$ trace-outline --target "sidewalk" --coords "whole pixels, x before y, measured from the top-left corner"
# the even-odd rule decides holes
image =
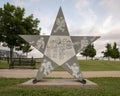
[[[34,69],[0,69],[0,77],[15,78],[35,78],[36,75],[38,70]],[[83,72],[82,71],[83,75],[84,78],[95,77],[120,77],[120,71],[84,71]],[[68,72],[64,71],[53,71],[52,73],[47,76],[48,77],[50,77],[55,78],[53,77],[60,78],[73,78],[73,76],[71,76]]]

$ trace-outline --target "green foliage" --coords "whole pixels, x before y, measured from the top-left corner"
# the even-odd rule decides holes
[[[12,58],[13,52],[14,47],[20,47],[17,49],[21,50],[24,49],[24,52],[28,52],[28,51],[30,47],[23,46],[26,45],[26,42],[18,36],[20,35],[18,34],[28,34],[32,35],[39,34],[40,32],[40,28],[38,28],[39,19],[35,19],[34,20],[33,15],[31,15],[27,17],[24,16],[25,12],[25,9],[23,8],[13,6],[15,5],[11,5],[8,3],[6,4],[5,4],[3,8],[0,8],[0,41],[2,41],[6,42],[7,45],[10,49],[10,58]]]
[[[102,52],[104,55],[104,57],[108,57],[108,59],[109,61],[110,57],[115,59],[119,58],[120,53],[119,55],[119,48],[118,50],[117,45],[114,41],[114,45],[112,47],[111,44],[107,43],[105,53],[104,51]]]
[[[37,29],[39,21],[40,20],[36,19],[34,21],[33,16],[34,15],[31,15],[27,17],[24,16],[25,12],[25,9],[23,8],[13,6],[15,5],[11,5],[8,3],[3,6],[5,7],[0,9],[3,11],[0,11],[2,13],[0,21],[1,21],[0,24],[2,25],[0,33],[1,31],[5,37],[4,38],[4,39],[10,48],[10,46],[16,46],[20,45],[20,43],[21,39],[19,38],[18,34],[39,34],[40,30],[38,29]]]
[[[93,58],[96,54],[96,50],[94,49],[94,45],[89,45],[89,58],[90,56],[93,60]]]
[[[114,43],[111,53],[111,57],[115,59],[119,58],[119,48],[118,50],[117,45],[118,44]]]
[[[0,96],[119,96],[120,92],[119,90],[120,88],[119,83],[120,85],[120,78],[118,77],[116,78],[90,78],[88,79],[98,84],[100,86],[97,88],[47,88],[31,87],[19,87],[18,84],[19,84],[28,80],[30,79],[20,79],[4,78],[0,78]]]
[[[88,56],[92,58],[93,60],[93,58],[96,54],[96,51],[93,44],[88,45],[85,49],[81,54],[81,55],[86,56],[86,60]]]
[[[88,48],[88,46],[82,53],[81,51],[81,55],[85,56],[86,58],[86,60],[89,55]]]
[[[108,61],[111,55],[111,51],[112,49],[111,44],[107,43],[105,52],[104,53],[104,57],[108,57]]]
[[[31,45],[27,43],[23,45],[25,46],[22,48],[24,54],[25,52],[27,57],[28,53],[28,52],[32,51],[31,46]]]

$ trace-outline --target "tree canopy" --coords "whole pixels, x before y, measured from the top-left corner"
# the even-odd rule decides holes
[[[104,57],[107,57],[108,59],[109,60],[111,56],[111,53],[112,49],[111,44],[107,43],[106,47],[105,45],[106,49],[106,50],[102,52],[104,55]]]
[[[117,45],[114,41],[114,43],[111,53],[111,57],[115,59],[119,58],[119,48],[118,50]]]
[[[92,60],[93,58],[96,54],[96,51],[93,44],[91,44],[87,46],[83,52],[81,52],[81,55],[85,56],[87,60],[87,57],[90,57]]]
[[[105,45],[106,49],[106,50],[102,52],[104,55],[104,57],[107,57],[109,61],[110,59],[110,57],[114,59],[115,59],[119,58],[120,52],[119,54],[119,49],[117,47],[117,43],[115,41],[113,46],[109,43],[107,43],[106,47]]]
[[[27,43],[22,39],[19,36],[19,34],[25,35],[28,34],[26,35],[32,34],[30,35],[40,34],[40,28],[38,28],[39,21],[36,17],[36,19],[34,19],[33,15],[30,15],[26,17],[24,16],[25,14],[25,9],[23,8],[17,7],[8,3],[6,4],[5,4],[3,8],[0,8],[0,41],[5,42],[6,42],[7,46],[10,48],[11,56],[9,57],[12,57],[13,49],[16,47],[14,46],[20,47],[18,48],[22,50],[24,46],[23,45],[29,44]]]

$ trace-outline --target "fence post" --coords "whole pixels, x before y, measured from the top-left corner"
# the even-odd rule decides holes
[[[21,65],[21,56],[19,59],[19,65]]]

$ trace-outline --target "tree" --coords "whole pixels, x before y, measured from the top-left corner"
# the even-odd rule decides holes
[[[90,43],[89,48],[89,58],[90,56],[93,61],[93,58],[96,54],[96,49],[95,51],[94,45],[91,45]]]
[[[32,51],[31,46],[27,43],[26,43],[23,48],[23,53],[26,53],[26,56],[28,56],[28,52]]]
[[[86,59],[87,61],[87,57],[90,55],[88,55],[89,51],[88,53],[88,47],[86,47],[85,50],[83,50],[80,54],[86,57]]]
[[[119,62],[120,60],[120,51],[119,53]]]
[[[117,47],[117,45],[114,41],[114,45],[112,47],[111,44],[107,43],[105,53],[103,50],[102,52],[104,55],[104,57],[108,57],[108,60],[110,60],[110,57],[114,59],[114,60],[118,58],[119,58],[119,53],[120,55],[119,50]]]
[[[88,45],[85,49],[81,54],[81,55],[86,56],[86,60],[88,56],[91,57],[92,60],[93,58],[96,54],[96,51],[93,44]]]
[[[38,26],[39,20],[37,19],[33,19],[33,15],[31,15],[27,17],[24,16],[25,12],[25,9],[23,8],[13,6],[15,5],[11,5],[8,3],[6,4],[5,4],[3,8],[0,8],[0,38],[1,38],[0,40],[6,42],[7,46],[10,48],[10,63],[12,62],[13,52],[13,50],[16,46],[19,47],[20,51],[21,50],[25,47],[22,45],[26,45],[26,43],[23,39],[19,37],[19,34],[29,34],[27,35],[31,34],[31,35],[35,34],[39,34],[40,32],[40,28],[38,28]]]
[[[114,60],[118,58],[119,58],[119,48],[118,50],[117,45],[114,41],[113,49],[112,47],[111,53],[111,57],[115,59]]]
[[[111,44],[107,43],[106,47],[105,45],[106,49],[106,50],[102,52],[104,54],[104,58],[105,57],[109,58],[107,59],[110,60],[111,54],[112,49]]]

